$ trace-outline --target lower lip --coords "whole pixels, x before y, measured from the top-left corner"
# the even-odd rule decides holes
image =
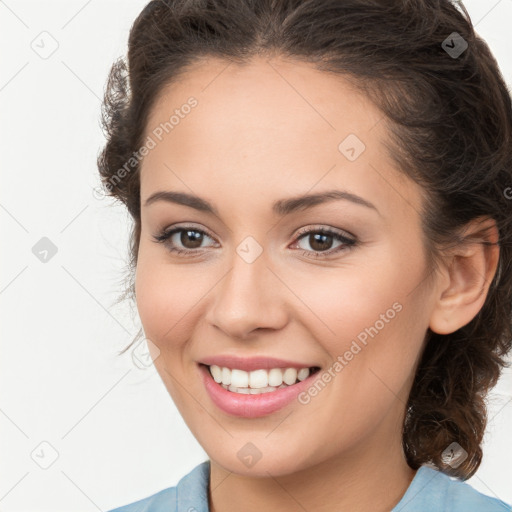
[[[225,389],[213,379],[207,366],[200,364],[200,369],[205,387],[211,399],[222,411],[235,416],[246,418],[255,418],[271,414],[283,408],[292,402],[300,393],[308,388],[319,372],[316,372],[304,380],[293,385],[270,392],[255,395],[232,392]]]

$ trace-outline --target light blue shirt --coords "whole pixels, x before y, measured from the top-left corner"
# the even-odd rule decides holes
[[[512,512],[512,508],[502,501],[485,495],[475,490],[468,484],[452,478],[436,470],[426,466],[421,466],[418,470],[410,485],[399,503],[390,512]],[[208,499],[208,491],[210,463],[206,461],[196,467],[179,481],[177,486],[168,488],[146,498],[108,512],[209,512]]]

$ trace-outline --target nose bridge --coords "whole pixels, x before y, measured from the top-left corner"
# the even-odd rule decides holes
[[[210,321],[231,337],[244,337],[257,328],[270,328],[277,329],[282,327],[286,321],[286,314],[278,280],[267,266],[270,262],[262,246],[253,237],[247,237],[236,248],[236,252],[233,256],[231,269],[216,289],[215,298],[210,315]]]

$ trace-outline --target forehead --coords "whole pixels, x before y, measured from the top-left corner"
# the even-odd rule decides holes
[[[197,99],[199,108],[193,109],[198,122],[194,124],[194,129],[215,122],[217,130],[209,136],[220,138],[227,133],[233,137],[236,133],[241,137],[249,131],[254,138],[256,129],[263,130],[262,137],[269,132],[279,132],[281,141],[287,134],[295,133],[307,124],[311,132],[330,132],[339,136],[348,129],[361,134],[376,126],[383,116],[375,106],[349,82],[340,75],[318,71],[312,64],[281,58],[271,58],[256,57],[247,63],[239,64],[215,58],[204,58],[191,65],[168,86],[163,88],[149,116],[146,131],[169,119],[170,115],[192,96]],[[173,129],[174,134],[185,131],[190,122]],[[197,136],[205,135],[197,131]]]
[[[192,66],[177,80],[163,90],[148,118],[145,135],[155,139],[156,145],[142,161],[141,187],[146,196],[158,188],[188,187],[212,197],[222,188],[225,195],[227,183],[236,195],[245,194],[247,206],[262,195],[270,198],[273,190],[286,191],[291,195],[305,192],[313,188],[319,189],[345,185],[345,189],[357,189],[361,193],[375,197],[380,195],[396,202],[396,194],[386,182],[399,180],[406,187],[412,187],[396,169],[383,144],[387,131],[383,114],[361,93],[343,77],[317,70],[310,64],[282,59],[257,58],[244,65],[212,58],[201,61]],[[191,97],[197,102],[193,108],[184,108]],[[168,122],[174,113],[173,123]]]

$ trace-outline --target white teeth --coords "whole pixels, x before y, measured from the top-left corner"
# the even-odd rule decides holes
[[[303,381],[304,380],[308,377],[310,373],[309,368],[301,368],[298,372],[297,377],[299,381]]]
[[[274,387],[256,388],[255,389],[251,388],[238,388],[232,385],[226,386],[228,387],[222,386],[224,387],[230,391],[242,394],[260,394],[274,391],[278,388]]]
[[[245,394],[256,394],[274,391],[294,384],[298,381],[304,381],[310,374],[310,368],[302,368],[298,370],[295,368],[275,368],[268,370],[260,369],[248,372],[238,369],[230,369],[226,367],[220,367],[216,365],[210,365],[210,372],[214,380],[230,391]]]
[[[268,384],[271,386],[281,386],[281,385],[283,381],[283,372],[278,368],[273,368],[275,369],[271,369],[268,373]]]
[[[231,371],[227,368],[223,367],[222,370],[222,384],[229,385],[230,385],[231,381]]]
[[[297,379],[297,370],[294,368],[287,368],[283,374],[283,380],[285,384],[291,385],[295,383]]]
[[[211,365],[213,366],[210,366],[210,371],[215,381],[215,382],[220,383],[222,382],[222,371],[220,367],[215,365]]]
[[[249,374],[249,386],[252,388],[264,388],[268,386],[268,382],[269,380],[267,371],[263,369],[252,371]],[[235,371],[237,370],[233,370],[233,372]]]
[[[232,385],[230,385],[226,388],[230,391],[237,392],[244,394],[249,394],[250,390],[250,389],[246,387],[240,388],[237,387]]]
[[[233,387],[240,388],[248,388],[249,384],[249,376],[248,372],[242,370],[236,369],[232,369],[231,372],[231,382],[230,382]],[[224,367],[223,370],[224,372]]]

